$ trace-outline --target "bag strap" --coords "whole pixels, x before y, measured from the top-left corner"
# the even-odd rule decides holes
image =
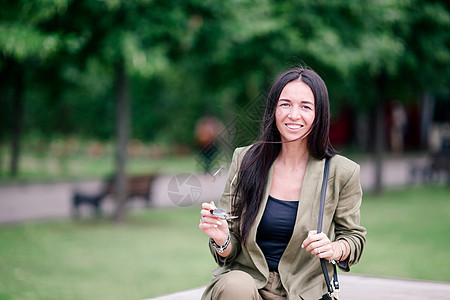
[[[327,183],[329,175],[329,168],[330,158],[326,158],[325,162],[323,179],[321,192],[321,196],[319,214],[318,224],[317,233],[319,233],[322,231],[323,215],[325,203],[327,184]]]
[[[319,213],[317,233],[323,232],[322,231],[323,215],[324,211],[326,194],[327,184],[329,174],[329,170],[330,158],[326,158],[325,162],[323,179],[321,192],[321,196]],[[332,293],[335,289],[339,291],[339,284],[337,275],[337,271],[335,262],[333,262],[334,269],[333,280],[334,288],[331,283],[326,266],[326,259],[320,258],[321,267],[327,286],[329,293]]]

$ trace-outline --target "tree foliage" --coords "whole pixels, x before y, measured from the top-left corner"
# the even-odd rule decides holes
[[[14,79],[22,70],[24,75],[24,134],[50,135],[74,135],[106,140],[114,138],[114,111],[113,92],[115,64],[123,58],[130,81],[132,105],[132,137],[146,141],[160,141],[192,145],[195,121],[204,114],[216,114],[226,123],[236,111],[266,92],[273,78],[285,68],[301,63],[310,66],[323,76],[329,88],[333,109],[339,109],[339,103],[351,101],[357,109],[370,111],[378,101],[380,79],[384,81],[384,97],[410,100],[425,92],[448,95],[450,54],[449,47],[450,17],[448,3],[444,1],[405,0],[367,1],[246,0],[214,1],[183,0],[171,1],[154,0],[122,1],[23,0],[19,1],[3,1],[0,13],[0,64],[3,126],[0,137],[4,142],[13,118],[5,114],[12,111]]]

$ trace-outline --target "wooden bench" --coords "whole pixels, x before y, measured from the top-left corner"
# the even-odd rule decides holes
[[[84,205],[90,206],[94,214],[98,216],[101,215],[102,211],[101,205],[104,198],[108,196],[115,197],[116,189],[116,182],[113,176],[103,181],[100,191],[99,193],[90,194],[78,191],[74,191],[72,197],[72,217],[80,217],[80,207]],[[126,195],[127,201],[134,198],[138,198],[144,201],[146,206],[149,206],[151,202],[151,186],[157,175],[151,174],[149,175],[129,176],[127,179],[128,186]]]

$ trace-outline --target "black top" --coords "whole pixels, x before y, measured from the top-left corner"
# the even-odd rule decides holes
[[[268,199],[265,210],[258,228],[256,239],[257,243],[264,254],[270,271],[278,271],[278,263],[288,244],[293,233],[299,201],[283,201],[269,196]]]

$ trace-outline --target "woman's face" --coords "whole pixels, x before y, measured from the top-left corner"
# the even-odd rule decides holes
[[[280,95],[277,105],[275,115],[277,129],[280,133],[282,141],[288,141],[297,139],[309,131],[315,118],[315,104],[313,92],[309,86],[303,82],[299,81],[292,81],[284,87]]]

